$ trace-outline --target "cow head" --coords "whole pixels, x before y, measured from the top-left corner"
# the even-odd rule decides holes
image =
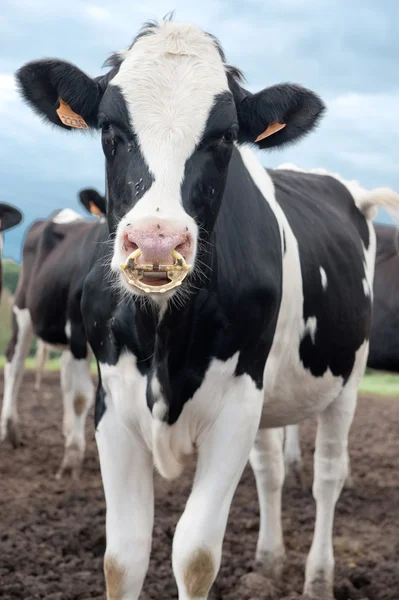
[[[94,189],[89,188],[79,191],[79,198],[80,202],[85,209],[92,215],[100,217],[106,215],[106,201],[105,197],[101,195]]]
[[[22,220],[23,216],[21,211],[14,207],[8,204],[4,203],[0,203],[0,233],[10,229],[18,225]]]
[[[62,128],[97,128],[101,130],[103,150],[106,158],[107,216],[110,231],[115,237],[112,268],[120,273],[123,284],[135,294],[150,293],[154,298],[169,297],[173,292],[157,294],[158,290],[168,290],[166,272],[176,273],[177,284],[181,274],[193,268],[202,239],[212,231],[222,200],[229,163],[235,143],[256,143],[261,150],[298,141],[316,125],[325,107],[314,93],[297,85],[289,84],[277,85],[252,94],[243,88],[239,71],[226,65],[224,54],[215,38],[191,25],[181,25],[168,21],[160,25],[150,23],[142,29],[128,50],[116,54],[106,63],[111,69],[104,77],[91,78],[72,64],[58,60],[45,60],[28,63],[19,70],[17,77],[24,97],[41,116]],[[133,252],[133,258],[128,265],[136,275],[142,266],[141,284],[137,286],[137,279],[128,284],[120,267]]]

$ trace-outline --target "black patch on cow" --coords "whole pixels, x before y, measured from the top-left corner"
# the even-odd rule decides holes
[[[283,253],[285,256],[287,248],[286,247],[286,238],[284,228],[282,231],[283,247]]]
[[[118,86],[113,85],[108,88],[103,97],[99,112],[99,122],[103,129],[102,140],[103,148],[107,161],[107,174],[108,196],[107,215],[110,231],[114,231],[118,222],[142,197],[150,188],[154,181],[154,177],[150,170],[142,153],[132,124],[123,94]]]
[[[366,221],[356,207],[352,197],[346,187],[332,177],[282,170],[270,171],[276,192],[276,197],[288,220],[298,243],[303,283],[303,318],[306,324],[309,318],[316,317],[317,327],[314,342],[309,331],[305,334],[300,344],[299,352],[302,363],[315,376],[322,376],[329,367],[333,374],[347,380],[353,369],[356,351],[369,336],[370,330],[371,305],[369,296],[365,295],[363,284],[364,272],[364,256],[361,241],[365,239],[362,223]],[[327,286],[324,291],[321,280],[320,267],[324,268],[327,278]]]
[[[95,402],[94,420],[95,424],[95,429],[97,429],[101,419],[104,414],[106,410],[105,396],[105,392],[102,385],[101,380],[100,370],[98,368],[99,379],[96,391]]]
[[[200,233],[207,241],[214,226],[219,210],[223,195],[233,147],[233,142],[227,143],[223,140],[223,134],[227,131],[238,127],[237,122],[234,103],[231,93],[225,92],[216,96],[214,103],[207,120],[201,140],[194,152],[186,162],[184,175],[181,187],[182,200],[185,211],[192,216],[200,227]]]

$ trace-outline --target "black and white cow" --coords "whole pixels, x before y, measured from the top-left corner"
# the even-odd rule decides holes
[[[17,407],[17,398],[23,375],[24,363],[29,348],[33,333],[46,344],[63,350],[61,361],[61,383],[64,409],[63,430],[65,438],[65,454],[58,474],[59,478],[67,468],[75,478],[80,470],[85,448],[85,425],[87,413],[93,401],[94,389],[90,374],[90,360],[80,307],[80,302],[85,278],[90,268],[91,262],[98,249],[97,244],[103,229],[107,230],[105,219],[87,220],[71,209],[58,210],[49,219],[36,221],[27,231],[23,246],[21,270],[13,305],[12,338],[6,351],[7,361],[4,372],[4,394],[1,421],[1,440],[8,439],[15,448],[20,442]],[[99,210],[105,211],[105,199],[94,190],[88,189],[79,193],[82,204],[91,212],[97,215]]]
[[[367,367],[373,369],[399,373],[399,240],[397,228],[388,225],[374,224],[377,243],[374,280],[373,285],[373,306]],[[302,458],[299,429],[299,425],[291,425],[285,428],[284,450],[286,475],[290,475],[291,483],[296,480],[302,482]],[[345,487],[351,488],[354,484],[350,471],[345,482]],[[291,165],[288,167],[284,164],[285,168],[296,168]]]
[[[109,600],[137,600],[148,567],[153,523],[153,466],[168,480],[180,476],[188,454],[197,453],[197,467],[192,491],[173,538],[173,567],[180,600],[206,600],[220,566],[223,539],[232,498],[248,458],[255,472],[261,516],[257,556],[271,575],[280,575],[285,552],[281,524],[281,493],[284,476],[282,427],[319,413],[315,461],[316,529],[306,568],[305,592],[312,598],[332,598],[334,560],[332,538],[334,511],[346,474],[348,433],[356,404],[357,389],[367,358],[375,248],[374,205],[384,201],[385,195],[356,193],[335,178],[282,170],[265,170],[247,143],[264,150],[297,141],[315,127],[325,106],[315,94],[297,85],[281,84],[252,95],[242,87],[240,73],[227,65],[216,38],[194,27],[169,22],[145,25],[128,50],[118,53],[108,63],[112,68],[106,75],[93,79],[71,64],[54,59],[27,63],[17,74],[24,98],[41,115],[60,127],[100,128],[106,161],[107,219],[114,250],[110,261],[105,247],[85,282],[82,306],[88,338],[99,365],[99,384],[96,401],[96,436],[107,505],[105,570]],[[104,284],[112,271],[115,287]]]
[[[1,299],[2,285],[2,259],[3,237],[3,233],[8,230],[16,226],[21,223],[23,216],[21,211],[15,207],[6,203],[0,203],[0,297]]]
[[[399,233],[397,228],[387,225],[375,224],[377,247],[374,286],[374,301],[370,342],[370,348],[367,366],[374,369],[399,373]]]

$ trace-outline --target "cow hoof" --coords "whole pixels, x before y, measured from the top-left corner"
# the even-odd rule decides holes
[[[19,429],[17,422],[11,419],[8,419],[5,424],[2,424],[1,433],[1,441],[7,441],[11,444],[14,449],[22,445]]]
[[[333,585],[330,580],[326,580],[320,573],[320,577],[317,577],[310,582],[305,584],[303,594],[303,600],[334,600]]]
[[[257,551],[256,556],[256,570],[258,570],[266,577],[270,579],[279,580],[282,576],[284,570],[285,562],[285,553],[284,549],[282,549],[273,553],[269,551]]]
[[[73,480],[78,480],[80,475],[84,454],[84,449],[82,449],[76,444],[71,444],[70,446],[65,448],[64,456],[60,467],[55,476],[57,480],[60,480],[66,472],[70,473]]]
[[[288,488],[304,487],[303,470],[301,461],[296,461],[285,465],[285,478],[284,485]]]

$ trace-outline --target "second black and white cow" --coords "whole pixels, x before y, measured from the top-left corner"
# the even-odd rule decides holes
[[[16,226],[21,223],[23,216],[21,211],[15,207],[6,203],[0,203],[0,297],[1,299],[2,285],[2,259],[3,237],[3,233],[8,230]]]
[[[214,37],[190,25],[167,23],[146,25],[128,49],[112,57],[108,74],[92,79],[75,66],[55,59],[28,63],[17,74],[24,97],[38,113],[62,127],[100,128],[106,161],[107,217],[114,252],[109,262],[105,249],[87,278],[81,303],[88,337],[98,362],[100,378],[96,402],[96,436],[107,505],[105,570],[109,600],[138,599],[149,563],[154,512],[153,465],[168,480],[181,475],[187,455],[197,453],[197,466],[192,491],[173,537],[173,567],[180,600],[205,600],[219,570],[223,539],[232,498],[248,458],[256,476],[261,516],[257,557],[271,574],[280,575],[285,552],[281,524],[281,493],[284,476],[281,427],[318,412],[314,492],[317,507],[315,533],[306,568],[305,591],[311,598],[332,599],[334,564],[332,538],[334,511],[347,471],[347,439],[356,404],[357,390],[367,360],[375,250],[374,205],[384,201],[384,196],[359,192],[331,177],[282,170],[266,171],[247,143],[266,149],[299,140],[317,124],[324,108],[317,95],[299,86],[285,83],[251,94],[242,87],[239,71],[226,65],[224,54]],[[114,288],[104,283],[113,273]]]
[[[7,360],[4,373],[4,394],[1,421],[1,439],[8,439],[15,448],[20,442],[17,407],[17,398],[23,375],[24,363],[29,348],[33,333],[45,344],[63,350],[61,361],[61,381],[64,413],[63,430],[65,438],[65,452],[63,461],[58,475],[61,476],[65,469],[72,470],[73,477],[78,474],[83,459],[85,447],[85,425],[87,413],[93,401],[93,385],[90,374],[90,356],[80,308],[80,303],[84,281],[98,248],[97,244],[107,227],[104,219],[86,220],[70,208],[58,211],[47,220],[36,221],[27,231],[23,246],[21,270],[13,305],[12,338],[6,352]],[[79,197],[85,208],[96,215],[105,209],[105,199],[94,190],[89,189],[80,192]]]
[[[368,368],[399,373],[399,233],[397,228],[387,225],[375,224],[377,240],[377,249],[374,286],[374,302],[370,343],[370,350],[368,360]]]

